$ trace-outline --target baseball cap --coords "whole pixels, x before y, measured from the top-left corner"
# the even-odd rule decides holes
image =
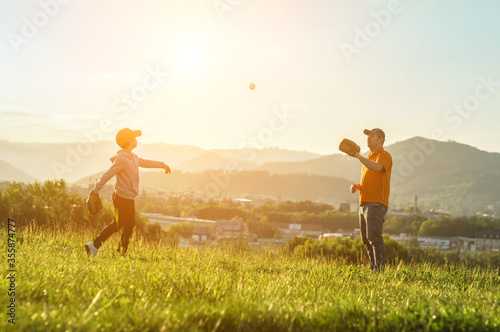
[[[134,131],[128,128],[122,128],[116,135],[116,143],[122,148],[134,138],[142,135],[142,133],[139,129]]]
[[[385,135],[384,131],[378,128],[375,128],[371,130],[367,129],[366,129],[362,132],[366,135],[369,135],[370,133],[374,133],[378,135],[385,140]]]

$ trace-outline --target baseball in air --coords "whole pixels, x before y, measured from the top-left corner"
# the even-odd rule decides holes
[[[254,83],[250,83],[249,88],[249,89],[254,90],[256,87]]]

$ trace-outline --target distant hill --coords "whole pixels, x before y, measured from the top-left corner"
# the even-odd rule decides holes
[[[254,163],[224,157],[217,153],[213,152],[209,152],[193,158],[177,165],[175,169],[185,172],[201,172],[209,169],[216,170],[225,170],[229,168],[232,168],[236,170],[247,170],[255,168],[256,164]]]
[[[161,176],[156,172],[145,172],[141,174],[141,186],[174,190],[209,190],[219,174],[230,165],[238,164],[240,172],[232,173],[230,183],[225,186],[218,186],[222,194],[252,194],[273,195],[295,199],[329,199],[355,201],[354,196],[344,191],[348,184],[359,181],[361,166],[358,160],[339,154],[324,156],[302,151],[294,151],[270,148],[261,150],[206,150],[194,147],[160,143],[141,145],[136,151],[141,157],[166,161],[175,171],[170,177]],[[394,163],[391,186],[391,207],[405,207],[414,203],[414,196],[418,195],[418,203],[421,208],[445,209],[455,214],[470,214],[492,208],[500,214],[500,192],[499,188],[500,154],[487,152],[456,142],[443,142],[417,137],[386,146],[386,150],[392,154]],[[75,162],[64,178],[70,182],[82,179],[79,183],[85,186],[89,184],[89,174],[93,174],[92,179],[98,178],[110,165],[109,157],[118,150],[113,142],[103,142],[92,148],[92,152],[77,162],[71,159],[71,153],[79,148],[77,144],[42,144],[10,143],[3,141],[0,145],[0,152],[7,162],[36,179],[54,178],[53,165],[59,163]]]
[[[242,171],[229,174],[222,171],[213,171],[194,173],[184,173],[177,170],[168,176],[161,172],[140,172],[141,187],[146,188],[161,189],[174,192],[181,191],[198,191],[216,195],[230,195],[234,196],[251,195],[296,200],[318,200],[338,204],[342,202],[356,203],[358,197],[349,192],[350,181],[340,178],[301,174],[273,175],[263,171]],[[75,183],[82,186],[87,186],[90,178],[86,177]],[[98,178],[100,174],[94,174],[92,178]]]
[[[487,211],[489,206],[500,213],[500,190],[498,190],[500,183],[500,154],[486,152],[462,143],[433,141],[419,137],[418,137],[391,145],[390,150],[394,158],[393,181],[393,191],[394,202],[403,206],[413,203],[415,194],[419,197],[419,205],[424,208],[439,208],[455,214],[472,214],[479,211]]]
[[[289,150],[271,147],[272,148],[256,149],[241,149],[219,150],[211,150],[209,151],[214,152],[224,157],[231,159],[244,161],[253,163],[258,165],[270,162],[300,162],[321,157],[321,155],[306,151],[299,151]]]
[[[498,177],[500,172],[500,154],[482,151],[476,148],[456,142],[443,142],[417,137],[416,137],[384,147],[392,155],[394,164],[392,172],[391,189],[391,206],[405,206],[414,204],[414,196],[418,195],[421,207],[443,209],[456,214],[468,214],[487,210],[488,206],[492,206],[495,211],[500,211],[500,182]],[[268,171],[275,174],[300,173],[342,177],[357,182],[359,181],[361,165],[357,160],[335,154],[299,163],[269,163],[261,165],[256,169]]]
[[[406,181],[407,178],[413,178],[456,169],[475,169],[487,171],[500,170],[500,153],[489,153],[467,145],[455,142],[442,142],[419,137],[415,137],[386,147],[384,148],[391,153],[394,162],[393,177],[393,184],[397,185]],[[279,162],[262,164],[255,169],[263,170],[278,174],[301,173],[341,177],[355,181],[359,180],[361,166],[357,160],[338,154],[334,154],[302,162]]]
[[[63,144],[59,143],[23,143],[0,141],[0,154],[4,160],[38,180],[62,178],[70,182],[77,181],[85,176],[106,170],[110,165],[109,158],[114,155],[119,148],[114,142],[107,141],[72,143]],[[249,149],[207,150],[192,146],[160,143],[143,144],[139,142],[139,147],[133,151],[143,158],[164,161],[175,170],[178,165],[184,164],[181,169],[192,171],[201,171],[210,169],[216,166],[219,168],[230,160],[238,161],[242,169],[251,168],[265,162],[276,161],[300,161],[320,157],[318,154],[302,151],[296,151],[274,148],[258,149]],[[213,158],[204,164],[201,158],[195,168],[196,161],[192,159],[208,153],[217,154],[226,159],[217,161]]]
[[[488,210],[488,206],[492,206],[494,211],[500,211],[500,171],[486,171],[457,169],[446,172],[442,172],[411,178],[403,185],[393,187],[391,196],[394,204],[401,206],[413,205],[415,195],[418,195],[418,204],[421,209],[440,209],[458,215],[469,215],[478,212],[493,212]]]
[[[12,181],[23,182],[27,183],[34,182],[34,178],[33,178],[24,172],[15,167],[8,163],[2,160],[0,160],[0,181]]]
[[[500,171],[500,153],[491,153],[463,144],[451,141],[447,142],[443,142],[416,137],[408,140],[396,143],[387,148],[393,156],[396,167],[394,172],[403,178],[415,178],[443,172],[447,172],[457,170],[466,170],[471,169],[481,171]]]
[[[339,154],[335,154],[310,160],[299,162],[272,162],[263,164],[255,168],[257,170],[267,171],[274,174],[287,174],[300,173],[330,176],[342,177],[351,181],[359,181],[361,165],[355,160],[350,160],[349,156],[344,156]]]
[[[76,143],[69,144],[53,143],[17,143],[0,141],[0,154],[3,159],[31,176],[40,181],[49,179],[62,178],[68,181],[75,181],[87,175],[107,168],[110,164],[109,157],[117,151],[116,147],[116,143],[106,142],[101,142],[97,145],[80,145]]]

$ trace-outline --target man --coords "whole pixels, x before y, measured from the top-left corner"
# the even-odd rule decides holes
[[[119,253],[125,254],[128,248],[129,240],[133,232],[135,225],[135,198],[139,192],[139,167],[150,168],[160,168],[165,169],[166,174],[172,173],[169,167],[163,162],[141,159],[131,151],[138,146],[136,137],[143,135],[140,130],[133,131],[127,127],[119,131],[116,136],[116,142],[121,148],[116,155],[111,158],[112,166],[103,174],[90,193],[89,196],[98,194],[102,187],[114,176],[116,176],[114,187],[114,192],[112,197],[115,210],[114,220],[104,228],[94,240],[86,244],[85,247],[88,255],[96,256],[101,245],[114,233],[122,229],[121,240],[118,250]]]
[[[371,271],[384,270],[386,261],[386,251],[382,233],[384,218],[388,208],[389,202],[391,172],[393,163],[390,153],[384,150],[383,146],[385,139],[385,134],[379,127],[371,130],[365,129],[363,134],[367,135],[367,144],[371,152],[366,159],[357,152],[353,157],[357,158],[363,165],[361,172],[361,179],[359,184],[353,184],[350,189],[352,193],[359,191],[359,200],[360,204],[359,219],[362,240],[367,250],[371,265]]]

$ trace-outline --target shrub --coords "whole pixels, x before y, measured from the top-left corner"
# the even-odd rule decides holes
[[[356,239],[352,240],[349,238],[332,238],[319,241],[313,239],[299,238],[295,238],[288,242],[284,247],[284,252],[301,257],[314,258],[324,257],[330,259],[339,259],[351,263],[361,263],[366,262],[367,258],[366,250],[359,236]],[[384,240],[386,248],[388,263],[396,263],[401,260],[404,261],[409,261],[410,257],[409,253],[403,245],[384,234]]]

